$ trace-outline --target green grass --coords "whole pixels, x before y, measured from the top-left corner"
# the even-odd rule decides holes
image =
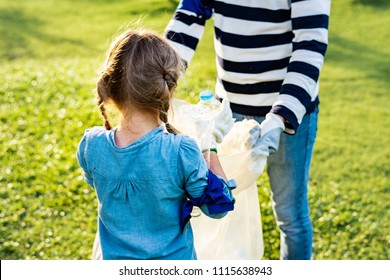
[[[178,2],[173,0],[115,1],[64,1],[45,0],[25,1],[0,1],[0,160],[0,259],[89,259],[96,227],[96,195],[83,181],[75,157],[78,142],[86,128],[102,123],[95,106],[93,98],[96,73],[103,61],[105,51],[113,37],[126,27],[139,25],[162,32]],[[390,70],[390,49],[389,45],[390,5],[388,1],[341,0],[333,2],[329,34],[329,47],[321,79],[321,102],[318,134],[313,161],[309,195],[315,234],[315,259],[390,259],[390,149],[388,142],[390,135],[390,98],[388,94]],[[210,22],[198,51],[178,89],[177,95],[192,102],[200,90],[213,87],[215,76],[214,58],[212,44],[212,27]],[[268,178],[263,174],[258,180],[264,233],[265,259],[279,259],[279,235],[272,213]]]

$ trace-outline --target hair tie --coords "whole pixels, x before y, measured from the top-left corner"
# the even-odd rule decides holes
[[[170,75],[170,74],[166,72],[163,74],[163,78],[167,85],[168,85],[169,89],[171,89],[177,85],[177,81],[175,80],[174,76]]]
[[[163,79],[166,80],[164,81],[168,83],[169,75],[168,73],[164,73],[163,75]]]

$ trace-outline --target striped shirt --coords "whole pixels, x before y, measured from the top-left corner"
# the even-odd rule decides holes
[[[311,112],[317,107],[319,102],[318,95],[319,90],[318,79],[323,63],[328,41],[328,26],[331,0],[221,0],[217,1],[209,0],[182,0],[166,29],[166,36],[176,48],[184,60],[189,64],[203,34],[205,22],[213,16],[214,22],[214,43],[218,76],[216,86],[216,93],[219,98],[229,98],[233,112],[256,116],[264,116],[271,111],[284,117],[287,122],[286,127],[286,133],[294,134],[304,115]]]

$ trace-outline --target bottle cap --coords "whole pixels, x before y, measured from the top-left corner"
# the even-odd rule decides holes
[[[214,95],[212,91],[210,90],[204,90],[206,91],[202,91],[199,96],[201,101],[209,101],[213,99],[213,95]]]

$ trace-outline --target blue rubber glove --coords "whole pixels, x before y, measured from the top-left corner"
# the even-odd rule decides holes
[[[268,113],[264,121],[260,125],[259,129],[254,128],[250,131],[251,135],[250,139],[247,141],[249,146],[251,141],[253,143],[257,136],[258,137],[256,141],[253,146],[252,155],[256,157],[261,156],[268,156],[274,153],[278,150],[280,138],[282,131],[284,131],[285,127],[284,123],[280,117],[273,113]]]
[[[177,10],[185,10],[190,11],[196,13],[197,16],[204,17],[208,20],[212,15],[211,6],[211,2],[210,0],[206,1],[194,0],[181,0],[177,8]]]

